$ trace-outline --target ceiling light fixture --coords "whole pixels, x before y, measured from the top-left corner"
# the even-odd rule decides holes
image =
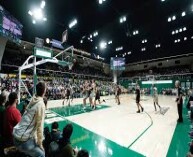
[[[104,41],[102,41],[99,46],[100,46],[101,49],[106,49],[107,43]]]
[[[69,24],[69,28],[73,28],[77,23],[77,19],[75,19]]]
[[[186,16],[186,12],[184,12],[186,11],[182,12],[181,16],[183,17]]]

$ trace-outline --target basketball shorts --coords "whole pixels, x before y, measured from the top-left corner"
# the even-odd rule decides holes
[[[95,97],[95,93],[93,92],[91,92],[89,96],[91,98]]]
[[[156,96],[154,97],[153,98],[153,102],[158,103],[158,97]]]
[[[95,100],[100,100],[100,96],[101,95],[97,94],[96,93]]]

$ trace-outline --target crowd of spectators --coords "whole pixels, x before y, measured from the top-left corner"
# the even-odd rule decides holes
[[[161,94],[166,95],[176,95],[176,89],[174,88],[162,88],[161,90]]]
[[[135,79],[135,78],[143,80],[148,80],[149,78],[147,77],[153,75],[156,79],[157,80],[162,80],[175,78],[176,79],[188,79],[193,78],[193,74],[192,76],[191,71],[188,66],[179,66],[177,67],[160,68],[155,68],[151,70],[132,71],[128,72],[123,72],[122,76],[120,76],[124,79],[125,78],[130,78]]]
[[[82,92],[82,88],[81,88],[86,79],[76,79],[65,77],[66,78],[58,77],[46,77],[40,76],[42,77],[38,77],[38,81],[42,81],[46,82],[47,86],[47,89],[46,96],[48,99],[49,100],[56,100],[61,99],[64,97],[65,89],[67,88],[71,88],[73,95],[74,98],[81,98],[83,97]],[[14,77],[9,77],[9,75],[7,75],[2,78],[1,79],[1,88],[0,92],[5,90],[9,92],[18,92],[18,79]],[[100,94],[101,96],[110,95],[114,94],[115,89],[115,84],[109,81],[95,80],[99,88]],[[33,90],[33,81],[32,76],[29,76],[24,80],[23,81],[29,92],[32,96]],[[25,88],[22,86],[20,91],[21,93],[21,99],[24,100],[29,97],[29,95]],[[123,93],[125,93],[127,92],[125,88],[121,86],[120,87]]]

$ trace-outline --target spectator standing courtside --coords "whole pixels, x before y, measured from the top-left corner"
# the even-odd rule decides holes
[[[45,157],[45,154],[42,141],[43,141],[43,133],[45,113],[45,104],[43,98],[46,92],[46,84],[43,82],[39,82],[36,86],[36,94],[29,103],[20,123],[14,127],[13,133],[14,137],[15,146],[22,152],[33,157]]]
[[[3,130],[4,134],[3,132],[4,145],[7,147],[15,145],[13,143],[13,135],[12,137],[13,128],[19,123],[21,119],[21,115],[20,111],[16,108],[18,104],[18,98],[17,93],[13,92],[14,93],[10,93],[8,99],[8,103],[7,103],[8,105],[5,111],[4,116],[4,128]]]

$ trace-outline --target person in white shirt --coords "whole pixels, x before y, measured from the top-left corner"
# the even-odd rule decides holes
[[[153,95],[153,100],[155,111],[157,111],[156,104],[159,108],[161,113],[161,107],[158,103],[158,91],[154,84],[152,85]]]
[[[36,86],[36,94],[32,99],[28,105],[26,110],[23,115],[21,121],[15,126],[13,130],[14,142],[15,145],[18,150],[32,157],[45,157],[45,154],[42,142],[43,140],[43,130],[44,126],[45,110],[45,106],[43,98],[46,92],[46,84],[43,82],[39,82]]]

